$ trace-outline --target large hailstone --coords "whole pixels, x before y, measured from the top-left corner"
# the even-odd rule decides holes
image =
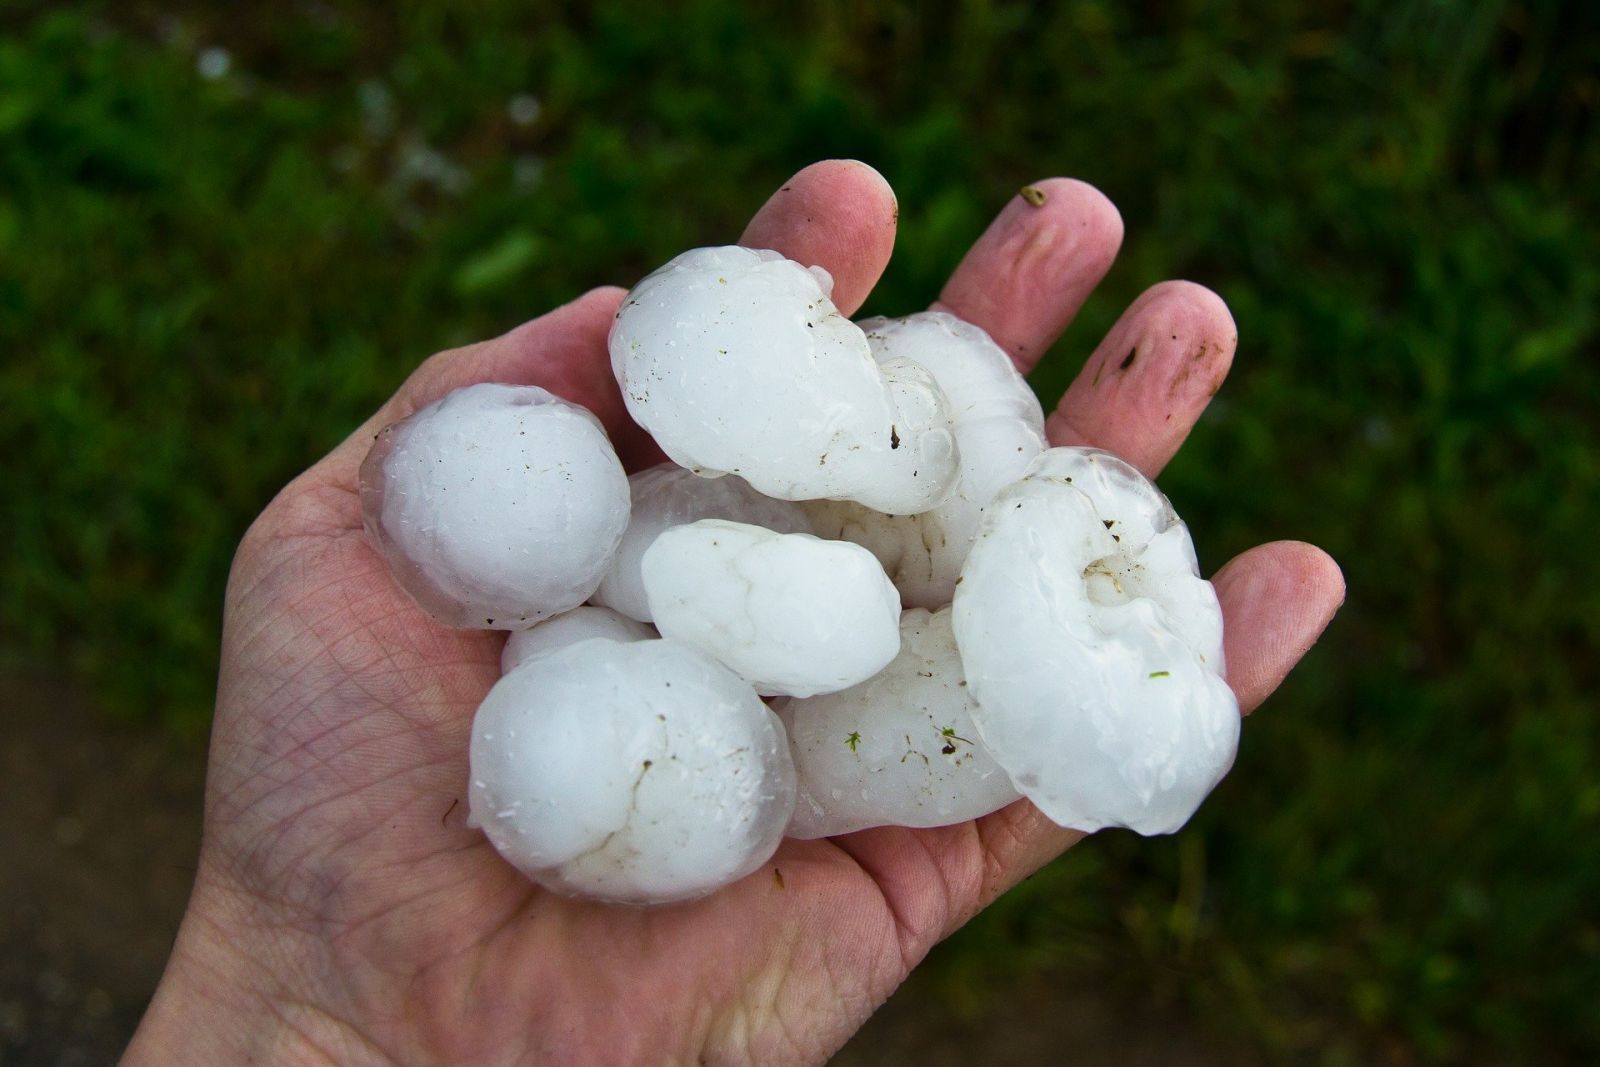
[[[750,873],[774,853],[794,804],[794,771],[781,725],[750,687],[710,658],[684,645],[660,639],[626,643],[592,638],[525,662],[499,680],[478,709],[471,736],[470,816],[504,858],[546,888],[587,898],[629,903],[661,903],[699,897]]]
[[[527,629],[513,632],[503,648],[501,661],[502,673],[507,673],[521,664],[539,656],[546,655],[584,640],[599,638],[623,642],[645,640],[659,636],[653,627],[625,616],[608,608],[584,605],[543,621]]]
[[[424,609],[451,626],[484,629],[520,629],[581,604],[594,591],[608,567],[629,519],[628,480],[603,429],[591,413],[538,387],[480,384],[455,391],[380,433],[360,471],[360,491],[365,529],[397,580]]]
[[[841,692],[785,702],[778,711],[788,730],[798,778],[798,798],[789,837],[806,838],[832,836],[882,824],[915,827],[943,826],[979,817],[1017,800],[1020,794],[981,742],[972,719],[974,704],[965,679],[947,608],[934,613],[910,608],[901,617],[901,652],[889,666],[868,681]]]
[[[907,360],[874,361],[863,331],[840,314],[830,300],[831,280],[819,267],[809,269],[774,252],[729,246],[689,250],[649,275],[633,289],[617,314],[609,339],[612,363],[630,413],[678,465],[706,474],[735,473],[768,496],[791,500],[846,498],[889,513],[915,513],[935,507],[947,496],[957,476],[957,450],[949,425],[949,401],[927,370]]]
[[[686,643],[715,657],[765,695],[807,696],[842,689],[867,679],[889,663],[898,653],[900,604],[897,592],[871,554],[854,543],[822,540],[804,533],[782,534],[746,524],[710,519],[671,528],[658,536],[642,558],[642,575],[652,616],[662,635]]]
[[[1006,352],[980,328],[947,313],[929,311],[898,319],[874,318],[859,323],[880,363],[910,359],[930,372],[951,401],[951,426],[958,446],[960,473],[952,494],[936,508],[916,515],[886,514],[850,501],[818,501],[805,505],[818,534],[857,542],[876,554],[908,605],[933,609],[950,603],[964,562],[974,540],[986,505],[1001,489],[1015,481],[1045,447],[1044,420],[1039,401]]]
[[[1201,578],[1188,531],[1159,490],[1132,467],[1108,453],[1083,448],[1053,448],[1040,455],[1022,480],[998,494],[986,514],[952,604],[954,629],[976,706],[973,717],[983,741],[1022,792],[1056,823],[1088,832],[1123,825],[1145,834],[1174,832],[1185,822],[1233,763],[1240,727],[1239,707],[1223,676],[1222,617],[1214,589]]]
[[[642,622],[652,621],[639,568],[644,553],[664,529],[708,518],[715,518],[752,524],[783,533],[812,533],[811,525],[798,503],[766,497],[738,476],[706,478],[668,462],[630,475],[631,517],[612,564],[591,600]]]

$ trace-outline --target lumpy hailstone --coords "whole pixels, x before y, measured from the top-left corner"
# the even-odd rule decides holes
[[[714,518],[751,524],[782,533],[812,533],[811,526],[799,503],[765,497],[738,476],[703,477],[668,462],[632,475],[629,479],[632,504],[631,518],[611,566],[592,599],[594,603],[606,606],[641,622],[652,621],[639,568],[643,555],[661,532],[673,526]]]
[[[945,394],[926,370],[907,359],[875,361],[862,331],[839,313],[830,300],[831,279],[771,251],[717,246],[686,251],[641,281],[622,304],[608,339],[612,362],[630,413],[675,463],[700,473],[737,473],[765,495],[789,500],[850,499],[882,512],[908,514],[927,510],[944,501],[956,479],[958,458]]]
[[[755,526],[718,520],[703,520],[669,529],[657,537],[642,559],[642,575],[652,615],[660,632],[714,656],[765,695],[805,696],[842,689],[867,679],[888,664],[898,653],[900,604],[897,593],[872,555],[857,545],[800,534],[780,534]]]
[[[798,778],[796,811],[788,836],[807,838],[832,836],[878,825],[918,827],[942,826],[979,817],[1017,800],[1020,794],[983,745],[972,719],[973,705],[947,609],[936,612],[909,608],[901,618],[901,652],[889,666],[868,681],[841,692],[785,702],[778,711],[788,730]]]
[[[750,687],[707,656],[675,642],[658,639],[625,643],[591,638],[525,663],[501,678],[478,709],[472,730],[470,813],[502,856],[540,884],[560,892],[620,903],[661,903],[697,897],[748,874],[770,857],[781,839],[794,804],[794,772],[781,724]]]
[[[583,603],[600,583],[629,519],[627,478],[599,422],[586,410],[537,387],[481,384],[455,391],[382,432],[361,468],[360,491],[366,530],[400,584],[430,613],[453,627],[517,630]]]
[[[559,650],[580,641],[596,638],[625,642],[644,640],[658,636],[653,627],[629,618],[607,608],[585,605],[570,610],[510,635],[502,651],[502,673],[507,673],[524,662]]]
[[[972,714],[984,742],[1024,795],[1056,823],[1088,832],[1123,825],[1145,834],[1175,832],[1232,765],[1240,727],[1239,707],[1223,675],[1222,616],[1212,585],[1201,578],[1187,530],[1157,488],[1121,459],[1093,449],[1055,448],[1042,453],[1022,479],[998,494],[985,516],[953,603],[954,631],[977,706]]]
[[[859,542],[876,555],[899,590],[904,604],[932,609],[951,603],[959,573],[977,532],[985,507],[999,490],[1017,479],[1045,446],[1043,413],[1037,398],[1008,355],[980,328],[945,312],[924,312],[898,319],[866,319],[859,324],[880,363],[909,358],[931,373],[951,402],[951,423],[960,458],[960,474],[951,495],[934,509],[916,515],[887,515],[853,502],[821,501],[806,505],[817,534]]]

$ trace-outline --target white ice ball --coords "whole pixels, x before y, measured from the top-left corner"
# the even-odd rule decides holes
[[[971,718],[974,707],[952,631],[949,608],[933,613],[915,607],[902,613],[900,654],[882,671],[862,684],[836,693],[784,702],[777,710],[788,730],[797,773],[798,797],[789,836],[803,838],[832,836],[882,824],[915,827],[943,826],[979,817],[1017,800],[1020,794],[986,749]]]
[[[522,663],[584,640],[598,638],[626,642],[650,639],[659,635],[650,625],[636,621],[608,608],[584,605],[547,619],[527,629],[514,632],[509,636],[502,652],[502,673],[508,673]]]
[[[661,903],[698,897],[749,874],[773,854],[793,811],[795,773],[780,723],[749,686],[702,653],[667,639],[626,642],[591,638],[532,660],[503,676],[479,707],[472,729],[470,814],[502,856],[540,884],[559,892],[618,903]]]
[[[668,462],[631,475],[629,479],[632,504],[630,521],[612,564],[591,600],[642,622],[652,621],[639,568],[644,553],[663,530],[710,517],[761,526],[782,533],[813,532],[799,503],[764,496],[738,476],[704,477]]]
[[[629,518],[627,478],[599,422],[587,411],[538,387],[480,384],[455,391],[380,433],[360,471],[360,491],[366,532],[400,584],[429,612],[449,625],[466,628],[519,629],[580,604],[590,596],[608,567]]]
[[[951,427],[959,448],[960,472],[952,494],[935,508],[915,515],[888,515],[851,501],[815,501],[804,505],[818,535],[850,540],[872,550],[896,585],[906,605],[934,609],[950,603],[960,571],[975,537],[985,507],[999,490],[1017,479],[1046,445],[1041,404],[1010,358],[982,329],[945,312],[928,311],[897,319],[872,318],[859,323],[879,363],[908,359],[929,371],[951,402]]]
[[[872,555],[857,545],[802,534],[781,534],[752,525],[716,520],[703,520],[669,529],[657,537],[642,559],[642,575],[651,613],[660,632],[714,656],[765,695],[807,696],[842,689],[867,679],[890,662],[898,652],[900,604],[897,593]]]
[[[1091,832],[1107,826],[1126,826],[1144,834],[1173,832],[1185,822],[1233,763],[1240,727],[1239,707],[1223,676],[1221,611],[1213,588],[1200,577],[1188,532],[1160,491],[1136,470],[1107,452],[1057,447],[1042,454],[1020,481],[1000,493],[987,511],[954,598],[953,626],[976,706],[972,715],[985,745],[1024,794],[1059,825]]]
[[[829,298],[826,276],[769,251],[729,246],[686,251],[641,281],[622,304],[609,337],[611,359],[629,411],[676,464],[702,473],[737,473],[765,495],[785,499],[847,498],[884,512],[913,513],[933,508],[947,496],[957,476],[958,453],[949,425],[949,402],[928,371],[906,360],[875,361],[860,329],[840,314]]]

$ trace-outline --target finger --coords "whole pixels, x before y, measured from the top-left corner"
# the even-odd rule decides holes
[[[983,328],[1007,351],[1026,374],[1071,321],[1087,297],[1110,268],[1123,238],[1123,223],[1115,206],[1094,187],[1074,179],[1051,178],[1028,186],[1005,207],[956,268],[935,305]]]
[[[1054,445],[1090,445],[1112,451],[1152,477],[1169,462],[1227,375],[1237,344],[1237,328],[1224,302],[1215,293],[1190,281],[1167,281],[1151,287],[1131,304],[1093,353],[1047,421],[1047,434]]]
[[[747,247],[773,249],[802,264],[822,266],[834,279],[833,303],[846,317],[858,310],[888,264],[893,247],[898,215],[897,203],[888,182],[871,166],[852,160],[830,160],[809,165],[782,186],[757,212],[738,242]]]
[[[1345,599],[1345,584],[1339,565],[1320,548],[1301,542],[1284,541],[1257,546],[1232,559],[1212,578],[1226,619],[1225,648],[1228,681],[1238,697],[1243,712],[1248,715],[1272,693],[1323,632]]]
[[[1345,587],[1339,567],[1328,555],[1316,547],[1298,542],[1273,542],[1246,551],[1227,564],[1213,579],[1224,612],[1227,677],[1245,715],[1259,706],[1318,639],[1344,599]],[[1029,801],[1022,800],[977,821],[976,827],[984,859],[979,908],[1060,854],[1085,835],[1056,826]]]

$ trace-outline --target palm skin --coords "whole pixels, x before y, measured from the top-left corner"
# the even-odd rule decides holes
[[[850,1036],[936,942],[1080,836],[1050,825],[1025,801],[977,821],[934,830],[883,828],[823,841],[786,841],[771,862],[739,883],[695,902],[649,910],[574,902],[533,887],[464,822],[468,739],[472,712],[498,676],[502,634],[448,631],[420,611],[394,584],[362,533],[355,473],[375,430],[460,385],[486,380],[538,383],[596,410],[631,469],[654,460],[653,445],[625,418],[603,345],[621,290],[598,290],[497,340],[433,357],[365,427],[282,492],[245,536],[230,578],[199,877],[171,964],[126,1062],[544,1063],[820,1062]],[[1233,323],[1216,297],[1188,283],[1166,283],[1142,296],[1097,350],[1049,423],[1053,443],[1097,443],[1154,474],[1177,447],[1232,361]],[[958,268],[940,304],[987,329],[1026,368],[1046,348],[1109,266],[1122,232],[1114,208],[1087,186],[1058,179],[1039,184],[1047,203],[1014,200]],[[1343,597],[1337,567],[1311,546],[1275,543],[1242,555],[1215,577],[1228,623],[1229,679],[1247,710],[1261,701],[1318,635]],[[804,169],[757,214],[742,241],[829,268],[843,312],[856,309],[887,261],[896,216],[892,194],[869,167],[836,161]]]

